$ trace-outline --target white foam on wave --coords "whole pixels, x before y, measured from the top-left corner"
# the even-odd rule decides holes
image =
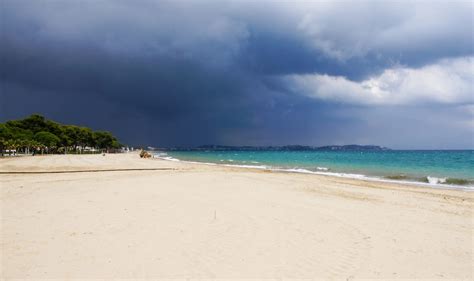
[[[279,168],[273,168],[275,169],[271,169],[277,171],[292,172],[301,173],[307,173],[312,174],[315,172],[306,169],[298,168],[283,169]]]
[[[442,184],[446,182],[446,178],[441,178],[429,176],[427,176],[427,179],[430,184]]]
[[[455,189],[474,192],[474,186],[469,186],[453,185],[445,184],[446,178],[427,177],[428,183],[402,180],[395,180],[387,179],[376,177],[372,177],[360,174],[344,173],[329,172],[313,171],[308,170],[299,168],[287,169],[277,169],[279,168],[271,170],[286,172],[291,172],[311,174],[340,177],[343,178],[357,179],[371,181],[403,184],[435,188],[448,189]]]
[[[370,178],[366,176],[361,174],[341,173],[329,172],[317,171],[313,171],[305,169],[299,168],[295,168],[285,169],[276,168],[271,170],[286,172],[292,172],[310,174],[322,175],[333,176],[348,178],[359,179],[368,179]]]
[[[172,157],[157,157],[159,158],[170,161],[179,162],[180,162],[180,160]]]
[[[263,169],[268,169],[269,167],[261,165],[262,166],[256,165],[242,165],[228,164],[224,164],[221,166],[232,167],[246,168]]]

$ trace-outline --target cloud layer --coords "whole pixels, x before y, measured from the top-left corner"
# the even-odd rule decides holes
[[[474,104],[473,88],[474,84],[474,57],[464,57],[453,59],[444,59],[436,63],[417,68],[398,67],[386,69],[380,74],[361,81],[353,81],[341,76],[332,76],[321,74],[288,75],[282,78],[284,83],[288,85],[292,92],[302,94],[319,99],[351,104],[372,105],[420,105],[433,103],[458,105],[469,104]]]
[[[124,142],[170,146],[212,143],[257,145],[299,143],[306,144],[374,143],[395,147],[407,147],[412,140],[412,147],[424,147],[430,138],[433,147],[447,148],[472,147],[472,111],[467,110],[473,103],[473,4],[468,2],[396,2],[358,1],[350,4],[341,2],[288,2],[260,1],[256,3],[233,1],[67,1],[21,1],[5,0],[0,3],[1,30],[0,57],[1,86],[0,121],[39,112],[64,122],[79,123],[116,132]],[[414,136],[394,133],[394,137],[377,137],[377,132],[388,124],[399,131],[409,130]],[[442,141],[430,124],[436,121],[444,126],[440,129],[446,137]]]

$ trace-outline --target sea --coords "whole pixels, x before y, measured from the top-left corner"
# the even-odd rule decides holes
[[[176,161],[187,161],[236,166],[260,169],[265,169],[288,172],[331,175],[335,176],[370,180],[407,182],[422,185],[464,189],[474,191],[474,150],[393,150],[371,151],[317,151],[313,150],[303,151],[268,151],[262,150],[248,151],[234,150],[236,151],[204,150],[200,151],[177,151],[155,152],[155,157]]]

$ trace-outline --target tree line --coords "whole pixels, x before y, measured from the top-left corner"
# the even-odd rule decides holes
[[[10,153],[14,151],[26,153],[83,153],[86,149],[90,150],[101,151],[120,148],[122,146],[117,139],[110,132],[104,131],[94,131],[89,128],[72,125],[64,125],[51,120],[47,120],[42,115],[34,114],[26,118],[19,120],[12,120],[4,123],[0,123],[0,147],[3,156],[6,150]]]

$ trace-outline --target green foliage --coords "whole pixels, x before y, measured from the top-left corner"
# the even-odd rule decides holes
[[[42,131],[37,133],[34,136],[34,140],[44,145],[44,146],[54,148],[52,147],[57,147],[60,142],[60,138],[51,132]]]
[[[16,127],[12,126],[7,122],[7,124],[0,124],[0,142],[3,138],[3,140],[31,140],[33,137],[33,133],[29,130],[20,127]]]
[[[118,148],[121,146],[120,145],[115,137],[109,132],[102,131],[98,131],[93,133],[93,138],[98,148]]]
[[[81,148],[80,153],[86,147],[101,149],[119,148],[121,146],[117,139],[109,132],[101,131],[95,132],[89,128],[72,125],[64,125],[51,120],[47,120],[41,115],[35,114],[21,120],[12,120],[5,123],[0,123],[0,149],[45,150],[62,153],[66,152],[75,153]]]
[[[34,114],[22,120],[18,120],[8,121],[6,122],[7,126],[12,127],[28,130],[35,134],[38,132],[43,131],[48,131],[46,121],[44,117],[36,114]]]

